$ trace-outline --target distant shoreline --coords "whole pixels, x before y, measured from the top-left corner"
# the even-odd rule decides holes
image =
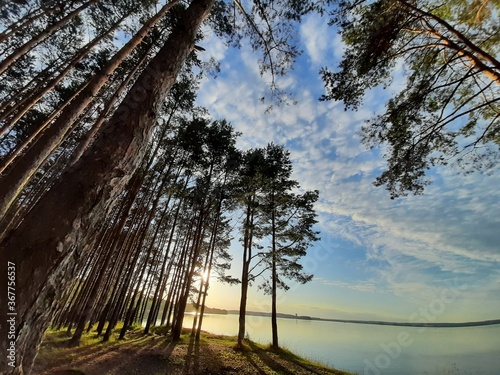
[[[500,324],[500,319],[473,322],[451,323],[437,323],[429,322],[425,323],[415,322],[416,323],[406,322],[370,321],[360,320],[338,319],[328,319],[306,316],[278,313],[276,317],[281,318],[303,320],[325,321],[341,323],[362,324],[394,326],[411,327],[426,327],[439,328],[462,327],[469,327],[484,326]],[[262,312],[247,311],[246,315],[253,316],[259,316],[270,317],[272,313]],[[239,314],[239,310],[226,310],[226,314],[231,314],[235,315]]]

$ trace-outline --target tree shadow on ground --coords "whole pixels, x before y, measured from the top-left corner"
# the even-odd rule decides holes
[[[249,341],[248,344],[252,352],[244,352],[247,359],[256,369],[260,374],[266,374],[265,368],[257,363],[252,357],[252,355],[256,355],[262,362],[264,364],[272,370],[281,374],[294,375],[291,371],[276,361],[263,349],[257,346],[254,342]]]
[[[41,355],[36,360],[34,373],[52,375],[101,375],[109,373],[118,374],[138,374],[149,375],[164,374],[169,365],[169,357],[177,344],[163,336],[153,335],[145,335],[138,331],[130,333],[128,339],[107,343],[95,342],[90,344],[84,343],[77,347],[68,341],[60,341],[61,336],[51,336],[56,341],[49,341],[44,344]]]
[[[249,346],[253,354],[255,354],[260,360],[264,364],[272,370],[280,374],[293,375],[296,373],[276,360],[274,356],[278,359],[284,358],[287,362],[291,362],[302,369],[311,374],[322,374],[314,370],[313,366],[308,366],[302,362],[304,360],[290,352],[279,349],[263,349],[249,340]],[[250,353],[246,353],[247,359],[257,370],[261,374],[265,374],[267,373],[256,361],[252,359]]]
[[[119,341],[104,343],[100,341],[90,344],[83,343],[75,344],[70,338],[62,341],[57,340],[66,335],[60,335],[58,332],[54,337],[56,340],[43,342],[42,347],[49,351],[58,350],[59,358],[61,362],[71,362],[74,368],[83,364],[91,362],[96,358],[121,350],[123,345],[127,345],[123,349],[125,351],[133,351],[132,347],[137,347],[144,344],[147,339],[147,336],[136,335],[123,341]]]
[[[234,369],[226,367],[220,359],[219,355],[212,350],[207,345],[200,344],[194,337],[190,337],[187,349],[186,360],[183,371],[183,375],[198,374],[213,374],[222,375],[232,371]],[[204,350],[200,350],[202,345]]]

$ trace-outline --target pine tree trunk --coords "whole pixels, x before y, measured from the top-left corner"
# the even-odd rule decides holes
[[[247,209],[245,222],[244,243],[243,265],[242,269],[241,290],[239,314],[239,324],[237,345],[240,349],[243,345],[243,341],[245,337],[246,323],[246,309],[248,289],[249,279],[249,270],[252,253],[252,231],[251,227],[253,224],[253,210],[252,206],[254,201],[254,196],[247,204]]]
[[[65,25],[73,18],[90,6],[98,2],[100,0],[90,0],[71,12],[67,15],[57,22],[50,26],[42,32],[39,33],[28,42],[16,49],[13,53],[3,60],[0,64],[0,75],[13,63],[20,57],[59,29]]]
[[[29,91],[30,92],[37,89],[36,88],[48,81],[63,64],[58,64],[57,65],[55,61],[51,61],[43,70],[39,72],[20,88],[16,88],[15,90],[9,90],[10,95],[2,100],[4,101],[0,106],[0,113],[5,113],[5,111],[10,110],[14,104],[14,101],[17,100],[24,95],[29,95]],[[2,130],[0,130],[1,134],[6,133],[2,124]]]
[[[170,322],[171,315],[176,298],[178,288],[180,288],[180,283],[181,267],[177,266],[175,270],[171,279],[171,283],[164,308],[161,320],[161,326],[165,325],[169,328],[171,320]],[[176,254],[177,247],[180,241],[176,241],[173,253]]]
[[[10,26],[0,34],[0,43],[7,39],[12,35],[23,28],[28,24],[35,22],[36,20],[57,10],[57,8],[52,8],[45,10],[41,7],[34,12],[27,14],[16,22]]]
[[[172,336],[173,340],[179,340],[182,332],[182,328],[185,310],[187,305],[191,283],[193,270],[193,265],[196,254],[198,250],[197,248],[201,234],[201,219],[198,219],[194,233],[187,236],[184,246],[183,253],[184,256],[180,263],[182,268],[180,275],[178,291],[178,297],[175,306],[174,320],[172,324]],[[191,244],[191,235],[194,237]]]
[[[107,252],[103,262],[99,264],[100,270],[99,268],[98,274],[87,299],[84,306],[82,307],[80,316],[74,333],[72,337],[73,343],[79,343],[85,327],[85,325],[92,311],[92,308],[94,304],[103,280],[105,274],[108,270],[108,266],[111,260],[113,253],[113,249],[107,245],[104,250]],[[124,213],[128,213],[128,212],[136,195],[132,194],[122,203],[122,207],[120,210],[122,212],[122,217],[120,223],[113,229],[109,235],[113,238],[121,231],[125,222],[125,217]]]
[[[75,164],[86,150],[89,146],[92,140],[96,135],[105,121],[106,117],[118,100],[120,96],[124,91],[133,78],[134,76],[144,63],[148,57],[148,53],[145,53],[144,55],[128,75],[126,79],[122,82],[118,88],[113,94],[113,96],[109,99],[99,117],[85,137],[85,140],[80,141],[73,154],[69,163],[71,165]]]
[[[160,287],[166,268],[166,264],[170,250],[171,245],[173,241],[173,237],[176,229],[181,207],[182,205],[182,201],[180,201],[177,206],[177,209],[175,214],[173,223],[171,228],[165,255],[162,266],[157,288],[156,288],[151,307],[150,313],[149,313],[144,332],[145,334],[149,333],[150,326],[153,324],[154,311],[157,303],[159,303],[158,298],[160,291]],[[187,180],[186,183],[187,186]]]
[[[203,294],[204,286],[204,281],[203,277],[205,272],[208,268],[208,265],[210,257],[210,251],[211,253],[210,249],[205,258],[205,262],[203,266],[203,272],[201,277],[200,278],[200,285],[197,299],[195,303],[195,311],[190,337],[195,337],[198,323],[198,319],[201,319],[201,303]]]
[[[0,137],[4,134],[30,109],[46,94],[59,84],[75,66],[79,62],[98,44],[107,37],[127,18],[129,14],[123,16],[116,22],[105,32],[95,38],[73,56],[66,66],[58,75],[48,83],[43,81],[39,82],[37,86],[32,89],[33,95],[25,97],[2,114],[0,118],[0,122],[7,119],[13,112],[16,112],[14,117],[7,121],[0,131]]]
[[[271,315],[272,337],[272,347],[276,349],[279,347],[278,339],[277,316],[277,268],[276,229],[275,214],[275,210],[273,207],[271,220],[272,230],[272,310]]]
[[[148,250],[144,258],[138,280],[135,286],[130,305],[127,311],[123,325],[123,327],[120,333],[119,339],[124,339],[128,327],[132,321],[134,308],[137,296],[139,293],[139,289],[141,285],[145,275],[147,266],[149,260],[157,238],[161,224],[166,213],[168,208],[168,201],[163,211],[162,216],[156,228],[155,233],[148,247]],[[156,262],[157,258],[155,255],[151,261]]]
[[[212,241],[210,248],[208,259],[208,263],[205,267],[206,273],[206,280],[204,280],[200,289],[200,293],[202,297],[200,309],[198,326],[196,330],[195,340],[198,341],[200,340],[201,331],[203,320],[205,308],[206,299],[208,292],[210,276],[217,239],[218,229],[219,224],[221,215],[221,208],[222,198],[221,198],[218,205],[216,221],[214,227]]]
[[[51,153],[64,139],[79,116],[92,101],[98,92],[109,80],[109,76],[135,48],[143,39],[152,26],[157,23],[160,19],[178,0],[164,6],[156,15],[146,22],[136,35],[123,46],[120,50],[108,63],[104,68],[89,81],[79,95],[67,105],[57,119],[52,123],[45,122],[37,132],[44,131],[26,152],[21,159],[17,161],[0,181],[0,194],[3,198],[0,202],[0,220],[31,177]],[[150,101],[147,104],[152,114],[138,112],[142,116],[134,116],[134,120],[149,123],[156,112],[156,108],[159,95],[165,96],[175,80],[172,70],[167,68],[157,57],[138,80],[117,110],[108,127],[127,119],[129,112],[133,112],[144,102]],[[163,55],[165,62],[171,60],[173,64],[178,65],[180,61],[173,61],[176,59],[165,56],[167,52],[162,48],[156,57]],[[163,87],[163,78],[169,76],[169,87]],[[136,133],[142,139],[144,134]]]
[[[8,234],[2,242],[1,262],[2,276],[6,277],[8,261],[15,264],[17,277],[16,285],[17,299],[16,311],[17,351],[15,374],[29,374],[42,336],[49,323],[57,302],[71,280],[77,261],[89,251],[84,240],[104,218],[118,196],[126,187],[128,181],[141,162],[155,122],[157,110],[166,94],[172,86],[187,56],[192,50],[197,31],[209,12],[214,0],[193,0],[180,19],[165,44],[138,79],[96,141],[75,166],[65,172],[53,187],[35,205],[18,228]],[[2,316],[6,316],[6,290],[2,288]],[[6,369],[6,356],[0,358],[0,367]],[[7,337],[6,327],[2,324],[1,337]],[[3,340],[1,351],[6,354],[7,343]]]

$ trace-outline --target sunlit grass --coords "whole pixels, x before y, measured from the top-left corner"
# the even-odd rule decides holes
[[[58,330],[51,329],[46,332],[40,352],[39,359],[50,368],[70,366],[75,375],[84,373],[79,368],[85,369],[85,363],[90,359],[95,360],[108,353],[115,355],[122,352],[133,353],[132,357],[145,349],[149,353],[156,350],[156,361],[163,363],[167,366],[192,366],[193,360],[193,353],[202,353],[199,359],[207,366],[211,363],[218,363],[229,368],[233,366],[258,366],[266,374],[280,373],[282,366],[298,366],[305,369],[311,368],[320,369],[322,373],[341,375],[351,375],[349,373],[333,369],[323,364],[308,360],[300,357],[286,348],[275,349],[268,345],[256,343],[246,337],[243,347],[237,348],[237,337],[212,334],[203,331],[198,343],[191,336],[191,329],[184,328],[180,340],[173,342],[171,336],[167,335],[168,331],[166,327],[154,327],[149,335],[144,335],[140,329],[129,332],[125,340],[118,340],[118,335],[122,325],[120,324],[115,329],[108,342],[102,342],[102,336],[98,337],[95,331],[95,327],[89,332],[83,334],[80,343],[76,344],[72,342],[66,328]],[[171,348],[169,352],[163,352],[167,348]],[[171,354],[174,347],[176,354]],[[146,374],[155,375],[152,371]],[[103,369],[103,375],[108,370]]]

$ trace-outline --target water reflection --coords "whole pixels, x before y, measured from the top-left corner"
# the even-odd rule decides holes
[[[500,325],[477,327],[451,328],[424,328],[384,326],[278,318],[280,344],[296,353],[313,360],[342,369],[366,375],[380,375],[384,374],[395,375],[471,374],[494,375],[500,374]],[[238,316],[231,314],[226,315],[206,315],[203,322],[203,330],[218,334],[229,335],[236,335],[238,328]],[[247,332],[252,340],[265,344],[271,342],[271,325],[269,317],[247,316]],[[183,326],[192,327],[192,316],[187,315]]]

